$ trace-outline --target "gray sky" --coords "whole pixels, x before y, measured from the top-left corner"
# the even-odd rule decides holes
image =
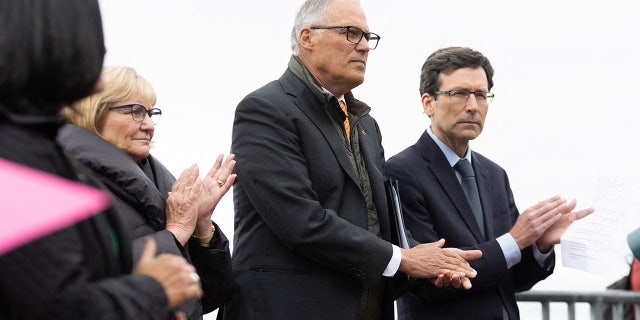
[[[418,91],[419,71],[426,57],[436,49],[447,46],[467,46],[483,52],[491,61],[495,71],[493,91],[496,97],[490,107],[484,132],[471,144],[472,148],[497,162],[507,170],[518,206],[521,211],[538,201],[556,194],[578,199],[578,208],[590,205],[597,179],[604,176],[640,175],[636,152],[636,134],[640,117],[638,92],[640,65],[637,61],[640,2],[629,0],[589,1],[566,0],[516,1],[401,1],[361,0],[371,30],[382,37],[379,47],[370,53],[365,83],[353,91],[356,97],[368,103],[381,128],[387,158],[415,142],[430,121],[422,112]],[[269,1],[247,0],[221,1],[199,0],[171,1],[137,0],[101,0],[108,54],[104,64],[132,66],[153,84],[158,94],[157,106],[163,110],[163,118],[156,131],[153,153],[176,175],[193,162],[198,163],[202,173],[209,169],[217,154],[229,152],[234,107],[245,95],[282,75],[290,55],[290,31],[295,13],[302,1],[287,0]],[[534,288],[565,290],[570,282],[572,289],[599,290],[626,272],[623,261],[613,261],[612,274],[602,277],[562,267],[559,260],[556,272]],[[233,210],[230,192],[216,210],[214,218],[230,236],[233,229]]]

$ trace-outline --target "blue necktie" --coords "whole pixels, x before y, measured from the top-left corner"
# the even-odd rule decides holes
[[[474,172],[469,161],[465,159],[460,159],[453,168],[461,175],[461,185],[471,207],[482,234],[482,235],[486,240],[483,214]]]

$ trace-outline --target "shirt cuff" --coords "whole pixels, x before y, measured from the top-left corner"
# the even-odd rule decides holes
[[[507,268],[509,269],[511,268],[521,261],[521,253],[517,244],[514,238],[508,233],[506,233],[496,239],[503,252],[505,259],[507,263]]]
[[[554,253],[553,247],[546,253],[542,253],[537,246],[538,245],[534,242],[532,246],[533,252],[534,257],[535,259],[541,267],[549,269],[547,262]]]
[[[383,276],[388,277],[393,277],[397,272],[399,268],[401,261],[402,257],[401,252],[399,247],[395,245],[392,245],[393,253],[391,258],[386,268],[383,273]]]

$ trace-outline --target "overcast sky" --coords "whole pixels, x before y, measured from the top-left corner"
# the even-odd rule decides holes
[[[414,143],[429,123],[421,108],[418,86],[420,68],[427,56],[438,48],[449,46],[467,46],[483,52],[491,61],[495,71],[493,91],[496,97],[490,107],[484,131],[470,146],[504,167],[508,172],[518,207],[523,211],[532,204],[555,194],[577,199],[579,208],[590,205],[597,179],[604,176],[640,175],[637,157],[637,135],[640,116],[638,41],[640,2],[629,0],[590,1],[565,0],[519,1],[401,1],[361,0],[371,29],[382,37],[377,50],[370,52],[365,83],[353,91],[356,97],[368,103],[381,128],[387,158]],[[202,172],[208,170],[217,154],[229,152],[234,109],[243,96],[283,74],[290,55],[290,31],[300,0],[259,1],[255,0],[214,1],[207,0],[163,1],[149,0],[101,0],[107,48],[106,65],[127,65],[135,68],[154,85],[164,117],[156,129],[154,153],[176,176],[191,163],[198,163]],[[562,267],[559,260],[555,273],[535,288],[565,290],[570,282],[572,289],[599,290],[625,273],[623,260],[613,262],[610,276],[598,276]],[[230,237],[233,231],[233,210],[230,192],[216,210],[214,218]]]

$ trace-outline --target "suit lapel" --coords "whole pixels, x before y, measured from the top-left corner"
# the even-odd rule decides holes
[[[360,185],[359,180],[349,158],[348,152],[343,143],[343,139],[338,134],[333,124],[326,113],[322,104],[313,94],[309,88],[288,69],[280,79],[280,81],[286,93],[291,96],[293,102],[310,120],[318,129],[332,149],[337,160],[343,169],[360,189]]]
[[[429,135],[426,130],[418,142],[422,157],[426,160],[428,168],[446,193],[452,204],[456,208],[458,213],[478,242],[484,242],[484,238],[475,219],[474,215],[462,188],[455,174],[454,170],[450,165],[443,153],[435,142]]]

